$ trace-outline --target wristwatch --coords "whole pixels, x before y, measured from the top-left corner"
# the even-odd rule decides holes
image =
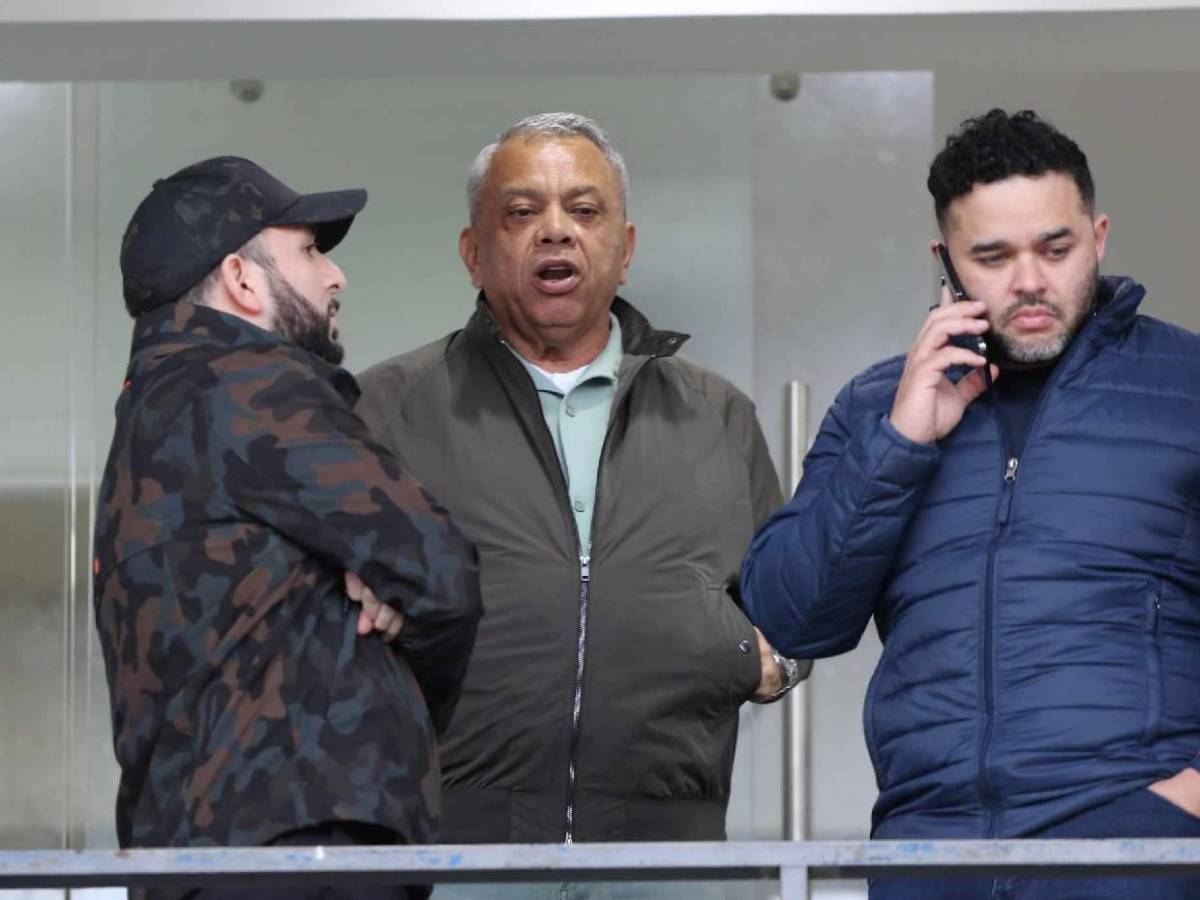
[[[771,657],[778,666],[783,676],[781,688],[765,699],[757,702],[761,704],[772,703],[780,699],[795,687],[800,681],[802,677],[799,663],[795,660],[784,657],[772,648]]]

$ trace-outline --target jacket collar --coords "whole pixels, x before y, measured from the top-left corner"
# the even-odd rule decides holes
[[[126,378],[130,380],[145,378],[181,351],[199,348],[229,350],[252,348],[283,353],[311,369],[318,377],[330,382],[350,406],[357,402],[359,390],[356,380],[347,370],[329,363],[276,334],[265,330],[237,316],[185,301],[176,301],[159,307],[135,319],[130,357]]]
[[[621,329],[623,354],[648,358],[673,356],[691,335],[683,333],[656,329],[652,327],[646,317],[620,296],[615,296],[610,311],[616,316]],[[477,297],[475,311],[465,329],[467,336],[492,341],[505,341],[484,294],[480,292]]]
[[[1103,342],[1108,341],[1128,328],[1133,323],[1140,305],[1146,294],[1145,288],[1131,278],[1123,276],[1102,276],[1095,314],[1096,326],[1093,330],[1093,339]]]
[[[1100,279],[1094,312],[1054,365],[1063,372],[1063,378],[1071,378],[1083,371],[1086,367],[1105,347],[1114,343],[1131,327],[1136,318],[1138,308],[1145,295],[1144,287],[1130,278],[1118,276],[1105,276]],[[1061,380],[1056,374],[1054,381]]]
[[[503,336],[482,291],[477,298],[475,311],[462,332],[464,338],[490,365],[503,389],[510,398],[517,415],[549,478],[555,483],[562,478],[561,468],[551,436],[545,422],[535,387],[526,369],[506,346]],[[623,299],[615,297],[611,309],[621,328],[623,354],[609,414],[610,427],[637,375],[653,357],[673,355],[689,336],[653,329],[645,318]]]

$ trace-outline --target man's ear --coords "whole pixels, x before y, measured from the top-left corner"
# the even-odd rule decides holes
[[[1107,215],[1101,214],[1094,219],[1093,227],[1095,238],[1097,263],[1101,262],[1105,256],[1106,245],[1110,224],[1110,220]]]
[[[478,290],[483,290],[482,275],[480,270],[479,249],[474,227],[467,227],[461,231],[459,241],[459,255],[469,273],[472,285]]]
[[[263,294],[263,281],[262,274],[249,265],[247,260],[235,254],[227,254],[219,265],[219,280],[222,290],[233,311],[247,318],[256,318],[262,315],[265,309],[265,298]]]
[[[622,266],[619,284],[625,284],[628,276],[628,268],[632,259],[636,245],[636,239],[637,235],[635,226],[627,221],[625,225],[624,245],[622,257]]]

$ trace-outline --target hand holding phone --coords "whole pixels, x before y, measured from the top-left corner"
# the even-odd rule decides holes
[[[989,389],[998,370],[987,358],[988,343],[980,336],[989,329],[985,304],[967,297],[943,245],[937,243],[934,248],[947,274],[947,284],[939,304],[931,310],[907,355],[889,415],[890,424],[901,436],[918,443],[931,443],[940,440],[956,428],[968,406]],[[971,369],[960,378],[950,379],[948,372],[963,367]]]

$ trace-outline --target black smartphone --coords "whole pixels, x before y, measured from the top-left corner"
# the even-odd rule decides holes
[[[936,245],[936,251],[941,265],[945,280],[955,301],[961,301],[969,299],[953,266],[946,245],[939,241]],[[953,336],[950,341],[957,346],[973,351],[991,361],[988,343],[983,335],[962,334]]]

